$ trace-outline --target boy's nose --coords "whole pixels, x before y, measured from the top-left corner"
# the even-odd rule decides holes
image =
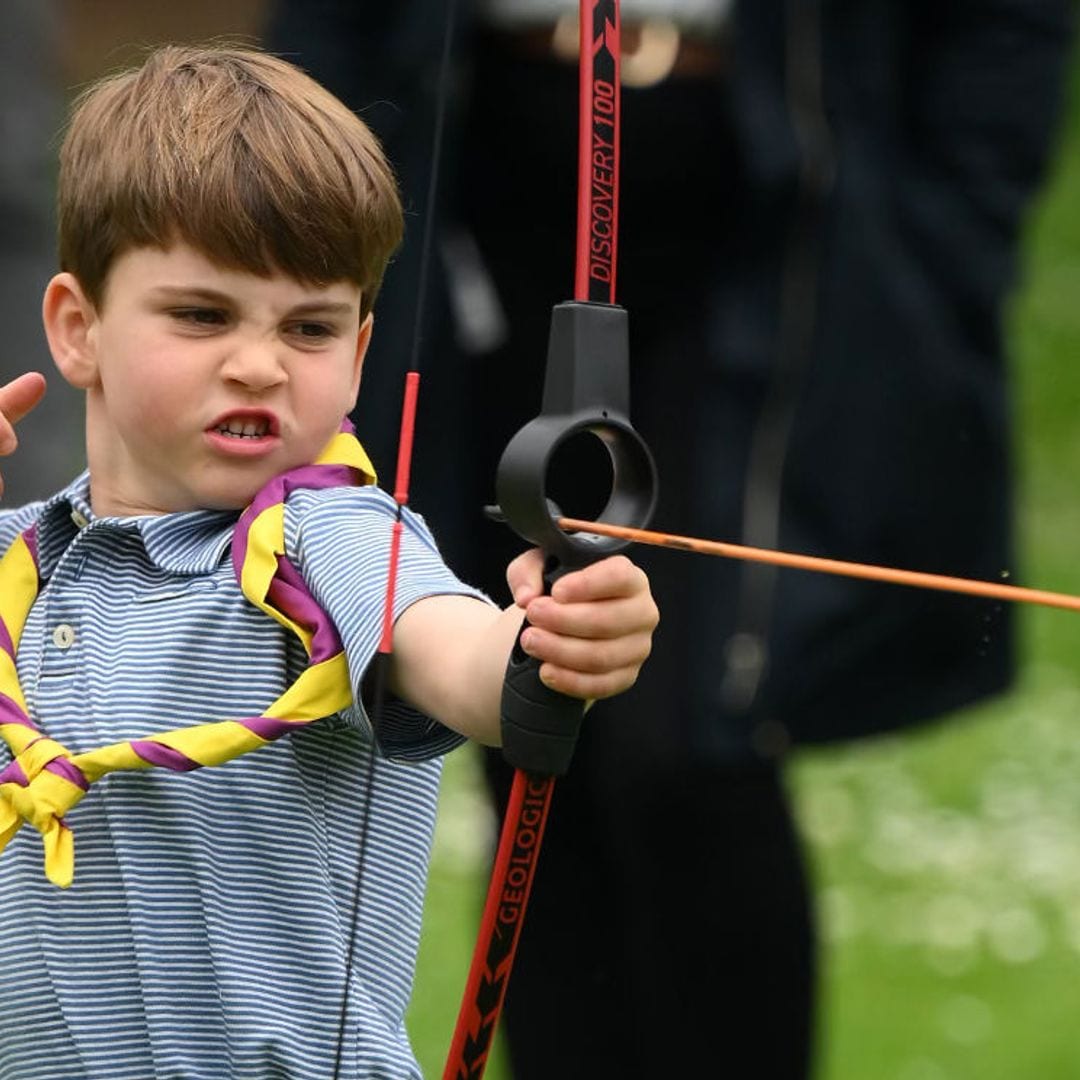
[[[222,374],[225,379],[255,390],[265,390],[286,380],[286,372],[275,342],[261,339],[234,343],[222,366]]]

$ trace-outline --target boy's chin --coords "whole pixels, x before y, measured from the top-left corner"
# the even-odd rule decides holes
[[[201,493],[198,509],[221,511],[242,511],[251,503],[267,481],[263,481],[255,484],[244,485],[211,491]]]
[[[223,498],[219,500],[215,500],[212,504],[209,503],[203,508],[220,511],[240,512],[247,508],[254,500],[260,489],[256,489],[245,496],[238,496],[234,498]]]
[[[193,492],[201,509],[228,511],[241,511],[251,504],[261,490],[277,476],[298,466],[288,463],[277,462],[277,467],[270,467],[268,463],[263,463],[263,467],[248,471],[243,475],[205,477],[203,483]]]

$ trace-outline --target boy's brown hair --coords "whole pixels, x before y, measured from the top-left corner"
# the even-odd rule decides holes
[[[61,149],[58,197],[60,268],[74,274],[96,307],[104,301],[108,273],[115,259],[133,247],[167,247],[179,238],[222,265],[264,275],[280,271],[303,282],[353,281],[362,288],[362,315],[370,311],[388,260],[402,238],[402,212],[393,174],[372,131],[336,98],[293,65],[252,48],[231,45],[167,46],[154,50],[140,67],[100,80],[77,99]]]

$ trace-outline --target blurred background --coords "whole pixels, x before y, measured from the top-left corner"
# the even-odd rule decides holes
[[[825,945],[818,1074],[822,1080],[1014,1080],[1021,1077],[1063,1080],[1080,1076],[1080,1029],[1074,1020],[1080,972],[1080,616],[1032,607],[1021,612],[1020,676],[1015,689],[997,701],[912,734],[859,741],[837,749],[798,751],[791,768],[799,823],[808,844]],[[41,289],[53,271],[50,174],[65,101],[84,81],[125,62],[149,42],[224,36],[256,41],[263,13],[261,0],[188,0],[180,6],[134,0],[6,0],[0,81],[0,307],[8,337],[0,361],[0,382],[32,367],[51,372],[37,316]],[[1049,183],[1028,222],[1022,283],[1010,306],[1009,330],[1015,421],[1020,567],[1025,584],[1080,594],[1080,77],[1071,77],[1066,115]],[[471,750],[465,748],[449,758],[411,1024],[425,1076],[440,1074],[471,949],[495,825]],[[9,504],[47,494],[81,468],[80,402],[52,377],[47,402],[21,429],[23,450],[5,466]],[[497,1061],[487,1075],[499,1080],[509,1075]],[[721,1057],[708,1075],[726,1075]]]
[[[87,81],[132,61],[146,45],[167,40],[198,40],[220,35],[254,40],[262,18],[262,0],[193,0],[182,5],[124,0],[7,0],[0,16],[0,312],[7,332],[0,368],[3,381],[25,371],[40,370],[49,378],[45,402],[20,425],[19,437],[32,453],[18,456],[5,468],[5,499],[10,506],[50,494],[82,470],[83,435],[81,399],[54,374],[41,326],[40,309],[44,286],[55,271],[53,179],[60,132],[69,98]]]

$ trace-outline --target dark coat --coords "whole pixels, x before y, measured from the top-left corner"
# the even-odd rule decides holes
[[[1003,303],[1016,279],[1021,224],[1048,162],[1068,51],[1071,7],[1066,0],[749,0],[736,6],[721,77],[625,92],[619,296],[630,312],[634,421],[656,453],[661,473],[657,528],[821,555],[980,578],[1019,577],[1011,540],[1009,404],[1002,331]],[[653,656],[634,690],[595,711],[625,754],[777,755],[791,745],[884,731],[938,715],[1005,688],[1012,673],[1012,617],[1002,604],[640,548],[663,614]],[[483,355],[463,355],[450,343],[441,293],[431,300],[413,503],[433,520],[452,561],[495,591],[515,541],[482,518],[498,456],[512,431],[537,412],[548,314],[572,288],[576,82],[572,68],[515,54],[506,40],[464,29],[458,55],[469,60],[453,114],[443,193],[447,216],[474,236],[510,323],[505,345]],[[368,5],[324,1],[278,12],[276,38],[353,106],[392,100],[365,113],[402,164],[414,234],[422,202],[442,4]],[[397,381],[412,327],[392,310],[412,309],[418,234],[387,282],[365,383],[359,428],[389,476],[397,407],[387,408],[381,388]],[[358,56],[339,26],[361,8],[396,12],[412,36],[408,52],[377,46]],[[418,71],[401,79],[408,56]]]

